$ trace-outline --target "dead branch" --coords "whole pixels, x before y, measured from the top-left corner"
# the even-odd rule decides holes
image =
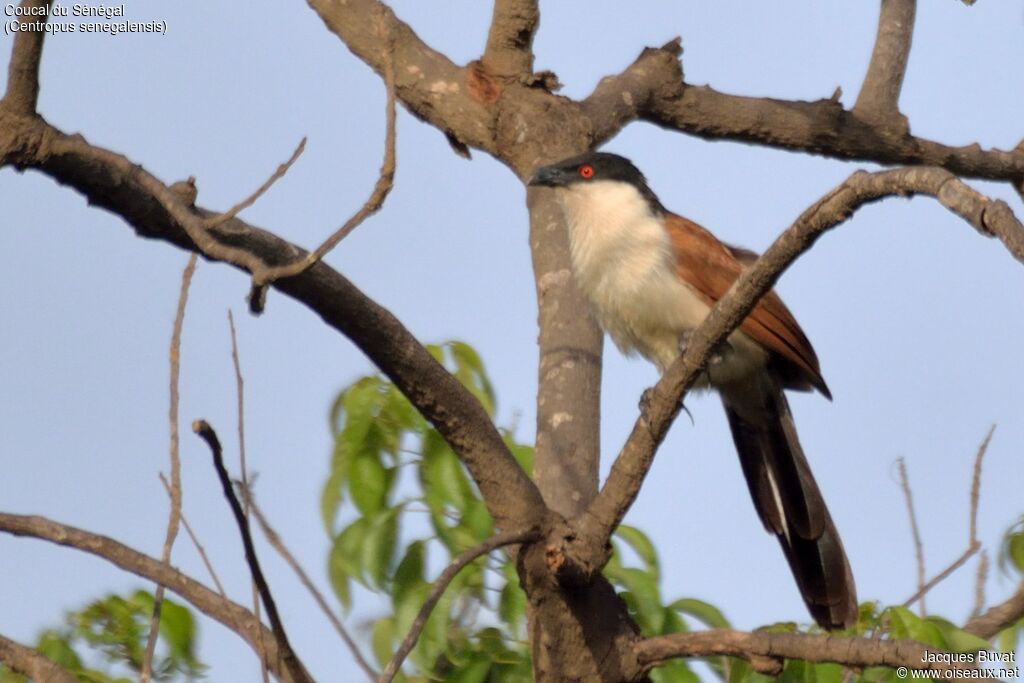
[[[771,672],[770,661],[775,660],[774,674],[781,672],[781,659],[797,659],[809,662],[832,662],[851,667],[884,666],[891,667],[904,667],[918,671],[930,671],[940,674],[949,670],[973,668],[968,664],[943,662],[949,654],[910,640],[874,640],[863,638],[772,632],[745,632],[726,630],[711,630],[702,632],[678,633],[641,640],[633,647],[642,666],[650,668],[673,658],[686,657],[733,656],[747,659],[758,671]]]
[[[0,103],[0,108],[5,108],[14,113],[24,115],[33,115],[36,110],[39,92],[39,70],[45,35],[45,31],[35,30],[19,30],[14,38],[8,73],[8,81],[6,93]],[[30,14],[22,16],[17,19],[23,27],[37,22],[45,23],[53,0],[22,0],[19,6]]]
[[[901,486],[908,511],[914,545],[917,570],[917,585],[920,596],[920,613],[923,618],[926,614],[926,604],[924,598],[925,574],[925,562],[922,541],[914,507],[913,498],[904,458],[898,458],[897,463]],[[903,606],[908,606],[908,602]]]
[[[172,548],[178,533],[181,518],[182,496],[178,424],[180,357],[180,341],[190,285],[197,263],[197,255],[192,253],[183,272],[170,346],[169,356],[170,364],[169,398],[170,462],[170,511],[162,554],[162,562],[169,567]],[[154,603],[149,632],[140,675],[140,682],[147,683],[151,677],[152,660],[158,638],[164,592],[164,585],[158,585],[154,594]]]
[[[235,217],[238,213],[252,205],[281,178],[283,177],[302,154],[308,138],[303,137],[288,160],[278,166],[274,173],[256,190],[247,197],[239,202],[226,212],[220,215],[208,217],[205,226],[208,230],[218,226]]]
[[[540,17],[537,0],[495,0],[485,51],[481,61],[487,73],[499,76],[512,78],[529,76],[533,69],[532,42],[539,23]]]
[[[945,579],[962,566],[975,554],[980,550],[981,544],[977,537],[977,514],[980,495],[980,480],[982,461],[995,429],[995,425],[993,425],[981,443],[975,457],[970,491],[969,526],[969,536],[967,546],[961,555],[942,571],[926,583],[920,587],[918,591],[904,602],[904,606],[908,607]]]
[[[78,683],[78,678],[36,650],[0,635],[0,661],[13,671],[26,676],[31,680],[50,683]]]
[[[218,593],[227,600],[227,595],[223,586],[203,546],[191,526],[186,515],[182,513],[181,518],[182,524],[191,540],[217,589]],[[163,473],[159,473],[159,478],[164,487],[170,499],[172,492],[169,482]]]
[[[981,615],[985,605],[985,585],[988,578],[989,563],[987,551],[982,550],[976,572],[975,585],[975,596],[974,607],[971,613],[971,618],[974,619]]]
[[[393,187],[396,164],[396,108],[394,68],[390,48],[384,62],[384,77],[387,95],[386,110],[385,154],[375,186],[363,206],[317,248],[300,259],[288,264],[272,267],[262,268],[253,273],[252,287],[249,298],[250,308],[254,313],[261,313],[264,307],[266,286],[279,278],[292,277],[305,271],[318,262],[342,240],[369,217],[379,211]]]
[[[256,584],[264,605],[285,666],[290,671],[294,681],[313,683],[312,679],[308,674],[290,644],[268,584],[264,576],[257,557],[252,539],[247,517],[234,493],[230,478],[224,465],[221,446],[215,431],[205,420],[193,421],[193,431],[203,439],[210,448],[215,469],[222,488],[236,521],[243,544],[246,560],[252,579]]]
[[[55,522],[46,517],[0,513],[0,531],[17,536],[35,538],[83,551],[103,559],[123,570],[167,587],[204,614],[219,622],[240,636],[258,653],[259,631],[265,632],[271,670],[280,679],[289,683],[300,683],[282,664],[274,634],[255,619],[254,615],[244,607],[222,597],[205,585],[149,556],[107,537]]]
[[[906,119],[899,114],[898,102],[907,66],[912,40],[916,10],[916,0],[882,0],[876,39],[867,73],[852,112],[857,115],[879,125],[895,128],[894,132],[906,134],[909,130]]]
[[[237,337],[232,313],[230,308],[227,313],[231,345],[231,355],[235,378],[236,390],[237,434],[239,441],[239,453],[240,473],[242,486],[247,488],[249,484],[246,460],[244,416],[244,380],[241,370],[237,341]],[[261,619],[261,611],[258,588],[254,580],[250,583],[253,611],[257,620]],[[269,676],[266,658],[266,651],[261,639],[260,646],[260,654],[261,676],[264,683],[269,683]],[[245,515],[248,520],[250,516],[248,500],[244,500]]]
[[[318,606],[346,645],[360,667],[373,682],[379,675],[370,665],[363,656],[357,645],[308,575],[284,543],[280,536],[270,524],[256,502],[251,490],[243,482],[239,489],[247,508],[251,510],[269,544],[276,550],[297,575],[300,581],[314,599]]]
[[[577,520],[585,537],[607,540],[633,502],[653,461],[654,454],[679,410],[682,398],[698,377],[713,349],[735,329],[758,301],[775,283],[783,271],[825,232],[844,222],[859,207],[889,196],[926,195],[935,197],[944,206],[986,235],[998,234],[1014,256],[1024,263],[1024,228],[1003,202],[991,200],[972,189],[947,171],[937,168],[905,168],[875,173],[857,172],[805,211],[733,285],[714,307],[704,322],[692,336],[685,352],[669,369],[653,389],[647,411],[639,416],[604,485],[588,512]],[[601,566],[602,562],[592,557],[579,558],[584,566]]]
[[[429,594],[402,643],[378,679],[378,683],[390,683],[399,670],[406,657],[415,645],[432,611],[451,582],[463,568],[478,558],[498,548],[510,545],[526,543],[540,538],[540,531],[535,528],[524,530],[510,531],[497,534],[477,545],[459,554],[445,569],[431,587]]]
[[[274,287],[308,306],[363,351],[438,430],[466,466],[483,493],[486,504],[498,527],[526,522],[539,525],[546,511],[537,487],[516,462],[480,402],[440,365],[392,314],[371,300],[339,273],[320,261],[304,273],[274,282]],[[204,217],[215,214],[191,207],[177,194],[139,166],[120,155],[89,144],[80,136],[68,136],[40,119],[19,117],[13,130],[2,125],[11,119],[0,109],[0,161],[13,154],[16,165],[35,168],[83,193],[96,205],[115,212],[131,224],[140,236],[161,239],[190,251],[200,251],[213,261],[228,257],[228,262],[251,273],[258,267],[292,262],[305,252],[273,234],[248,225],[237,217],[210,231],[201,228]],[[20,141],[12,151],[4,149],[4,136],[9,133]],[[210,252],[205,249],[211,242],[217,246]],[[199,234],[202,244],[192,238]]]

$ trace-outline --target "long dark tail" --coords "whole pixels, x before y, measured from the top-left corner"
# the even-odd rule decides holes
[[[755,507],[766,529],[777,536],[807,607],[817,624],[830,630],[847,627],[856,622],[858,611],[854,581],[840,538],[799,443],[787,401],[777,379],[769,373],[762,373],[758,379],[734,385],[719,387],[741,463]]]

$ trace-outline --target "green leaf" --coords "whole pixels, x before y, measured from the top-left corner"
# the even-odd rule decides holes
[[[659,567],[656,550],[647,535],[634,527],[624,525],[620,525],[615,534],[622,539],[639,557],[646,571],[652,574],[655,580],[659,580]]]
[[[371,637],[371,647],[378,666],[383,667],[387,665],[392,656],[392,649],[395,638],[395,621],[394,617],[386,617],[377,620],[373,625]]]
[[[841,665],[833,663],[814,663],[806,662],[804,666],[804,680],[807,683],[842,683],[844,670]]]
[[[39,637],[36,644],[36,649],[46,657],[66,669],[75,670],[82,668],[83,664],[77,653],[73,649],[67,636],[54,630],[46,630]]]
[[[671,660],[650,671],[650,678],[653,683],[699,683],[700,679],[689,667],[685,662],[677,660]]]
[[[517,580],[508,580],[501,591],[498,603],[498,613],[500,617],[508,626],[513,633],[517,632],[520,625],[525,619],[526,597]]]
[[[493,389],[485,372],[482,361],[477,353],[471,346],[459,341],[450,341],[445,344],[451,354],[455,364],[454,374],[459,381],[476,396],[487,412],[489,416],[493,417],[495,410],[495,399]]]
[[[492,664],[489,660],[481,658],[475,658],[465,665],[456,670],[453,674],[446,676],[447,683],[482,683],[486,680]]]
[[[425,554],[425,542],[421,540],[412,543],[408,546],[402,559],[396,568],[391,585],[392,604],[396,605],[402,602],[406,595],[411,591],[426,584],[424,576]]]
[[[383,511],[373,519],[363,539],[362,556],[362,565],[370,582],[375,588],[380,589],[384,587],[396,549],[397,540],[398,514],[401,508],[391,508]]]
[[[426,492],[429,506],[432,501],[435,506],[450,505],[461,512],[468,501],[473,498],[472,490],[457,458],[437,432],[432,429],[425,433],[422,444],[422,459],[420,463],[420,479]]]
[[[928,645],[944,649],[948,647],[945,639],[939,628],[932,622],[923,620],[905,607],[898,606],[889,608],[883,613],[889,617],[891,633],[897,638],[908,637]]]
[[[691,598],[682,598],[669,605],[668,609],[694,618],[711,628],[731,628],[730,624],[718,608],[706,602]]]
[[[946,649],[961,653],[982,651],[989,649],[989,642],[977,636],[962,630],[949,621],[937,616],[928,616],[925,621],[936,626],[941,633]]]
[[[640,569],[626,567],[618,570],[608,575],[612,582],[626,589],[628,593],[622,597],[635,608],[637,620],[645,633],[662,633],[664,615],[656,580],[652,575]]]
[[[369,528],[369,521],[365,518],[359,518],[335,537],[328,559],[328,574],[332,587],[346,611],[351,606],[350,579],[354,579],[367,586],[362,564],[362,549],[364,545],[364,539]]]
[[[355,456],[351,464],[348,485],[353,501],[361,514],[365,516],[371,516],[383,509],[386,504],[390,481],[389,473],[380,460],[379,454],[365,450],[360,450]]]

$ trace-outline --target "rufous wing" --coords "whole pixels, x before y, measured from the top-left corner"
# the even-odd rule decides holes
[[[710,306],[723,296],[745,267],[751,264],[757,256],[751,252],[724,244],[698,224],[675,214],[666,213],[665,220],[677,261],[677,272],[680,278],[691,285],[694,289]],[[774,290],[764,296],[740,326],[742,331],[771,352],[784,365],[786,382],[791,388],[816,389],[830,399],[831,395],[821,374],[818,359],[810,343],[793,316]]]

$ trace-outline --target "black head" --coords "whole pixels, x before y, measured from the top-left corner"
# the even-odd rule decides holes
[[[657,198],[648,186],[643,174],[627,159],[619,155],[603,152],[590,152],[570,158],[537,169],[529,181],[528,185],[550,187],[568,187],[578,184],[602,181],[612,181],[626,183],[633,186],[651,203],[652,207],[663,212],[664,210]]]

